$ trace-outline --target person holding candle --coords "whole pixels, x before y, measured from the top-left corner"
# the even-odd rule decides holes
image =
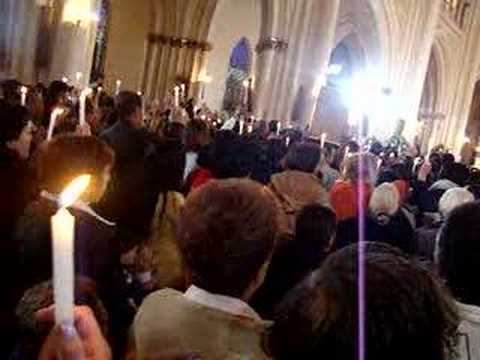
[[[27,288],[40,282],[50,279],[52,272],[51,234],[50,219],[58,210],[56,198],[71,181],[82,174],[89,174],[91,179],[88,189],[83,193],[78,201],[69,208],[69,212],[75,217],[75,229],[74,253],[75,273],[85,276],[95,281],[102,299],[109,308],[112,304],[114,295],[121,286],[118,276],[119,256],[119,245],[114,242],[115,227],[108,221],[100,217],[88,205],[97,203],[103,196],[110,178],[110,174],[114,161],[113,151],[104,143],[93,137],[82,137],[69,135],[56,138],[44,145],[38,157],[40,186],[42,190],[41,195],[27,207],[17,226],[17,239],[22,245],[22,261],[24,272],[24,283]]]
[[[0,358],[7,358],[2,356],[11,343],[14,326],[14,307],[16,302],[21,294],[21,285],[17,278],[11,275],[12,269],[21,269],[19,262],[20,249],[14,237],[15,225],[30,200],[35,196],[36,190],[35,178],[28,164],[34,128],[30,120],[30,116],[26,109],[18,105],[12,105],[0,99],[0,150],[0,196],[2,200],[0,207],[0,277],[4,291],[0,297],[0,336],[2,340],[0,347]]]

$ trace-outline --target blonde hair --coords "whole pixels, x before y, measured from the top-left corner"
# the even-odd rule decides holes
[[[378,173],[377,168],[377,160],[375,156],[371,154],[367,153],[356,153],[348,157],[345,162],[343,171],[343,175],[345,179],[353,182],[358,182],[363,177],[363,182],[367,183],[374,184],[376,181]],[[363,162],[363,170],[364,171],[360,172],[360,163],[361,159]]]
[[[400,202],[400,197],[399,193],[397,189],[393,184],[389,183],[383,183],[374,190],[369,203],[369,209],[372,214],[376,216],[382,215],[386,215],[390,216],[396,213],[399,208]]]

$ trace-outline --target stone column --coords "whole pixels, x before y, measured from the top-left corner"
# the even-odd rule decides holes
[[[62,19],[57,30],[53,54],[52,64],[50,70],[50,80],[60,79],[65,76],[67,77],[76,85],[84,86],[88,85],[92,65],[95,37],[97,29],[97,23],[93,17],[89,18],[75,18],[76,14],[70,14],[68,8],[68,0],[64,7]],[[98,0],[88,0],[90,1],[87,5],[92,15],[96,13],[98,9]],[[80,71],[83,75],[80,84],[75,81],[75,74]]]
[[[282,40],[285,44],[288,40],[288,48],[283,52],[270,49],[260,56],[258,71],[260,82],[257,89],[258,93],[258,99],[257,114],[266,114],[268,120],[274,118],[282,120],[289,120],[292,111],[296,93],[301,85],[305,89],[308,99],[301,123],[305,124],[313,111],[314,105],[313,99],[308,96],[312,90],[316,79],[328,61],[332,46],[340,0],[326,0],[322,1],[312,0],[299,1],[295,0],[287,0],[290,11],[276,11],[275,16],[281,17],[270,22],[275,32],[289,37]]]

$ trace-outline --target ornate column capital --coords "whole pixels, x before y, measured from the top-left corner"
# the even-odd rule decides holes
[[[267,36],[269,37],[264,37],[259,40],[259,42],[256,47],[256,51],[257,53],[261,53],[266,50],[283,51],[287,50],[288,48],[288,41],[277,37],[271,36]]]
[[[175,48],[186,48],[199,50],[204,51],[209,51],[213,49],[212,45],[208,42],[204,41],[200,41],[193,39],[181,37],[169,36],[161,34],[149,33],[147,37],[148,42],[153,43],[157,43]]]

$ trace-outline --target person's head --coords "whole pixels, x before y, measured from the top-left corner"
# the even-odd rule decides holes
[[[317,204],[310,204],[301,209],[296,219],[295,232],[295,241],[300,242],[306,245],[314,245],[315,248],[319,248],[326,253],[331,248],[334,238],[336,230],[336,215],[330,208]]]
[[[81,175],[86,174],[91,175],[91,181],[87,189],[81,198],[88,202],[96,202],[100,200],[104,193],[110,179],[110,175],[114,162],[114,152],[106,143],[94,137],[87,137],[68,135],[64,135],[53,139],[52,141],[44,144],[39,155],[39,179],[43,190],[49,191],[54,194],[60,194],[72,180]]]
[[[254,181],[244,179],[235,180],[211,181],[189,195],[180,215],[177,236],[187,273],[187,281],[209,292],[240,298],[248,299],[262,282],[272,253],[277,233],[277,209],[276,204],[269,190]]]
[[[402,253],[386,244],[374,243],[364,243],[365,283],[366,292],[363,301],[367,315],[364,322],[366,359],[373,360],[403,360],[411,358],[445,360],[455,351],[456,338],[459,321],[455,304],[436,278]],[[292,359],[358,359],[359,340],[358,307],[359,284],[358,273],[358,245],[353,245],[336,252],[325,261],[321,268],[308,277],[285,297],[277,309],[274,324],[266,345],[276,360]]]
[[[469,172],[468,168],[464,164],[458,163],[451,163],[453,164],[444,165],[440,173],[440,178],[449,180],[461,187],[465,185],[469,177]]]
[[[62,105],[66,105],[67,101],[66,97],[70,89],[68,85],[62,81],[55,80],[51,82],[47,90],[47,96],[46,102],[51,106]]]
[[[432,171],[436,172],[440,171],[440,170],[442,166],[442,156],[437,152],[432,152],[429,156],[429,161],[432,167]]]
[[[304,142],[300,142],[292,145],[289,149],[285,158],[285,165],[286,169],[291,170],[296,170],[304,172],[313,173],[315,170],[320,160],[320,149],[317,144]]]
[[[440,199],[439,204],[439,211],[442,216],[446,217],[453,209],[466,203],[475,201],[474,195],[469,191],[463,188],[453,188],[448,190],[444,193]]]
[[[446,281],[448,286],[459,301],[478,306],[480,306],[480,286],[477,275],[478,264],[480,260],[480,243],[477,236],[480,232],[480,202],[470,202],[454,209],[448,216],[440,233],[435,254],[436,261],[438,265],[440,274]]]
[[[449,153],[444,153],[442,157],[442,165],[444,166],[448,166],[453,164],[454,162],[455,164],[455,158],[453,154]]]
[[[192,120],[187,124],[185,134],[185,140],[187,151],[192,151],[197,152],[204,145],[208,142],[209,138],[209,132],[207,124],[203,121],[199,120]]]
[[[348,157],[344,165],[344,178],[349,181],[356,183],[356,182],[360,182],[372,184],[375,184],[377,179],[378,174],[377,165],[377,159],[375,155],[364,153],[356,153]]]
[[[137,94],[133,92],[129,91],[122,91],[116,96],[115,101],[115,109],[119,120],[125,123],[129,126],[133,128],[139,128],[143,126],[142,98]]]
[[[385,216],[389,217],[394,215],[398,211],[400,204],[400,196],[396,186],[390,183],[384,183],[375,188],[370,199],[369,205],[369,209],[372,215],[377,218],[380,216]]]
[[[3,99],[7,102],[13,105],[18,105],[20,102],[20,94],[19,90],[21,86],[21,85],[17,80],[13,79],[9,79],[4,81],[0,84],[0,85],[3,95]]]
[[[26,108],[19,105],[12,105],[0,100],[0,146],[3,150],[7,149],[14,152],[19,158],[25,160],[29,158],[34,126],[30,120],[30,116]]]

